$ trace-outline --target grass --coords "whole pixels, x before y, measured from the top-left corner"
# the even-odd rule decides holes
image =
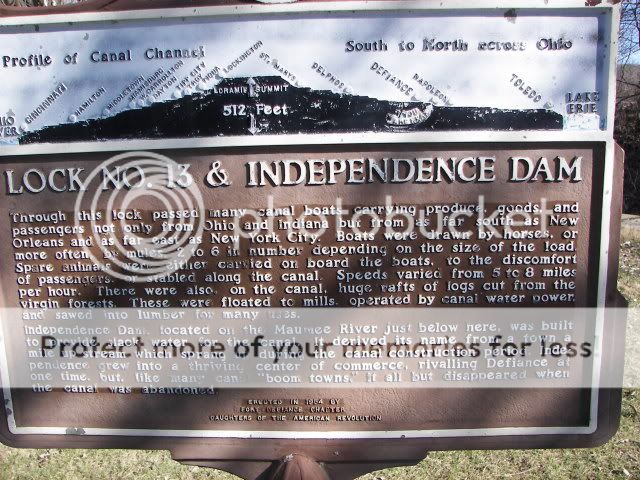
[[[621,426],[615,437],[604,446],[593,449],[432,452],[416,466],[390,469],[365,475],[360,480],[477,479],[603,479],[640,479],[640,390],[625,390],[623,400]],[[76,479],[131,479],[142,480],[205,479],[230,480],[238,478],[216,470],[182,465],[171,460],[169,452],[117,450],[55,450],[13,449],[0,444],[0,480],[53,478]],[[640,242],[625,242],[621,247],[619,289],[634,307],[640,307]],[[640,334],[635,327],[639,322],[630,322],[627,337],[635,340]]]

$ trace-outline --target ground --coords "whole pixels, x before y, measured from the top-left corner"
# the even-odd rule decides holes
[[[425,460],[413,467],[391,469],[366,475],[360,480],[479,479],[493,478],[498,479],[640,479],[640,390],[624,390],[621,425],[615,437],[608,444],[595,449],[440,452],[431,453]],[[185,466],[172,461],[168,452],[113,450],[43,450],[13,449],[0,445],[0,480],[53,478],[76,479],[125,479],[146,480],[201,479],[230,480],[238,477],[205,468]],[[620,290],[634,307],[640,306],[640,241],[626,242],[621,246],[619,285]],[[627,334],[627,340],[638,346],[640,333],[631,327]]]

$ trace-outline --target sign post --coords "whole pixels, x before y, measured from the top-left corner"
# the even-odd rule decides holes
[[[619,422],[625,302],[616,289],[623,153],[612,140],[618,7],[609,3],[489,2],[303,2],[264,5],[224,1],[181,8],[177,2],[120,1],[36,9],[0,8],[2,91],[0,98],[0,256],[1,313],[0,375],[5,407],[0,409],[0,440],[19,447],[168,449],[177,461],[227,470],[245,478],[350,478],[379,468],[416,463],[432,450],[597,446],[612,437]]]

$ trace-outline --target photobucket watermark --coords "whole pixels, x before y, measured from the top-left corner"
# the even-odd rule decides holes
[[[490,202],[484,195],[451,203],[410,203],[387,194],[382,198],[374,198],[364,205],[338,196],[327,203],[281,205],[272,194],[264,198],[264,204],[257,207],[240,204],[231,208],[217,208],[216,199],[230,194],[229,185],[227,174],[216,160],[201,182],[190,171],[190,165],[177,163],[168,157],[151,152],[131,152],[112,157],[91,171],[77,197],[74,216],[78,241],[94,264],[107,274],[129,282],[156,281],[188,266],[190,262],[225,256],[243,256],[240,247],[245,241],[250,247],[277,246],[282,255],[303,255],[300,245],[391,242],[396,253],[406,254],[413,251],[408,242],[424,240],[441,241],[452,240],[488,241],[491,252],[502,252],[504,245],[501,240],[533,240],[550,238],[549,227],[566,226],[562,239],[574,239],[578,232],[569,230],[578,222],[577,216],[559,215],[545,198],[535,201],[504,203]],[[205,205],[201,189],[217,188],[210,204]],[[564,205],[561,213],[578,213],[577,203]]]
[[[6,359],[13,387],[41,392],[70,387],[110,389],[115,385],[130,388],[260,388],[276,386],[283,388],[318,387],[487,388],[589,388],[596,382],[603,388],[637,387],[639,379],[636,344],[629,342],[625,350],[596,334],[600,325],[615,332],[624,316],[635,326],[640,318],[636,311],[612,310],[603,317],[598,309],[547,308],[542,319],[539,308],[500,308],[457,309],[389,308],[366,309],[336,308],[329,316],[324,308],[235,310],[221,309],[62,309],[32,310],[4,309],[0,324],[0,339],[13,339]]]
[[[87,255],[103,271],[116,278],[130,282],[142,282],[153,281],[166,276],[179,269],[192,257],[198,246],[195,240],[202,237],[203,198],[188,169],[165,156],[152,152],[128,152],[107,159],[89,173],[77,197],[74,208],[74,218],[78,239]],[[152,210],[150,219],[147,213]],[[87,229],[90,236],[86,238]]]

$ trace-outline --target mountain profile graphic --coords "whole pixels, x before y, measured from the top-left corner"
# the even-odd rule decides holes
[[[20,135],[19,144],[138,139],[160,139],[272,134],[300,134],[370,132],[485,130],[563,130],[563,119],[561,114],[545,109],[514,110],[485,107],[443,107],[421,102],[400,102],[381,100],[369,97],[294,86],[279,76],[226,78],[211,89],[125,111],[106,117],[53,125]]]

